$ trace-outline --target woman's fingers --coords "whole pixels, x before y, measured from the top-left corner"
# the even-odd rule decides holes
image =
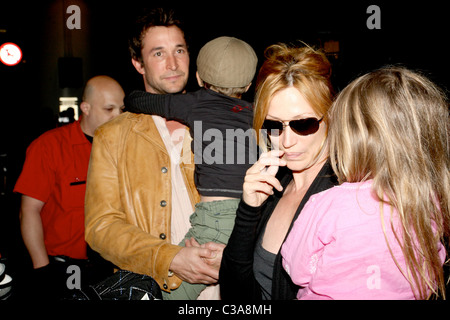
[[[279,158],[285,153],[280,150],[274,150],[263,154],[262,154],[257,162],[252,167],[248,169],[244,180],[243,191],[243,198],[246,203],[253,206],[259,206],[266,200],[268,196],[273,194],[273,188],[282,191],[282,187],[279,181],[275,176],[278,170],[279,166],[286,166],[286,161]]]
[[[277,167],[286,165],[286,161],[280,158],[284,153],[284,151],[278,150],[275,150],[268,152],[261,155],[259,159],[253,166],[248,169],[247,174],[257,174],[262,172],[265,170],[267,171],[269,166],[275,166]]]

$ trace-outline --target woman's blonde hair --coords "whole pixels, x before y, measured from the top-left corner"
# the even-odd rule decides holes
[[[439,255],[439,241],[445,244],[449,234],[450,213],[449,204],[449,114],[448,103],[442,91],[424,76],[401,67],[387,67],[362,76],[355,80],[340,93],[330,110],[329,147],[331,164],[340,182],[358,182],[373,178],[373,190],[381,204],[386,203],[398,212],[400,219],[400,230],[395,230],[391,219],[391,227],[405,257],[407,270],[401,270],[408,279],[417,299],[429,298],[432,291],[437,297],[440,293],[445,299],[445,282],[442,265]],[[385,213],[381,210],[382,222]]]
[[[269,105],[274,95],[281,90],[289,87],[293,87],[297,88],[319,116],[325,115],[323,122],[328,124],[327,112],[332,103],[333,95],[333,91],[330,79],[331,73],[331,65],[324,53],[308,46],[300,47],[292,47],[285,44],[277,44],[268,47],[265,51],[265,60],[258,74],[256,85],[255,103],[253,127],[257,133],[261,132],[262,125],[268,113]],[[266,146],[266,142],[262,135],[258,133],[257,140],[259,145],[264,148]]]

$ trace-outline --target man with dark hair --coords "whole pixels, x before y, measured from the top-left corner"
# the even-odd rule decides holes
[[[144,12],[137,18],[135,22],[131,27],[128,41],[129,49],[132,59],[141,62],[143,61],[142,57],[142,53],[143,39],[146,33],[150,27],[163,26],[168,27],[175,26],[184,34],[182,21],[176,16],[174,10],[166,10],[162,8],[156,8],[148,10],[144,8]]]
[[[182,247],[177,245],[189,228],[189,217],[199,199],[194,183],[194,163],[189,132],[181,123],[155,116],[125,113],[96,131],[88,176],[86,199],[86,240],[93,249],[120,268],[153,277],[164,292],[169,293],[180,285],[182,280],[192,283],[210,284],[217,282],[219,265],[223,247],[213,243],[203,247],[193,246]],[[179,22],[170,11],[155,9],[139,18],[129,42],[132,64],[143,77],[146,92],[157,94],[183,92],[189,73],[189,57],[187,45]]]
[[[185,40],[181,22],[175,15],[173,11],[168,11],[158,8],[150,11],[139,17],[129,37],[129,49],[131,56],[133,65],[139,73],[143,75],[145,88],[148,92],[160,94],[171,93],[175,93],[183,91],[188,79],[189,71],[189,59],[188,48]],[[171,36],[178,36],[177,43],[174,43],[174,50],[170,56],[167,55],[168,42]],[[149,40],[159,45],[155,47],[148,45]],[[161,63],[167,61],[168,65]],[[161,50],[165,44],[164,50]]]

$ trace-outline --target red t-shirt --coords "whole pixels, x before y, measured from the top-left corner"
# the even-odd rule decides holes
[[[86,259],[86,243],[84,237],[84,204],[87,174],[91,148],[91,144],[87,139],[81,129],[79,121],[48,131],[32,142],[27,150],[26,159],[21,174],[16,183],[14,191],[45,202],[41,212],[41,216],[44,232],[44,240],[48,255],[63,255],[78,259]]]

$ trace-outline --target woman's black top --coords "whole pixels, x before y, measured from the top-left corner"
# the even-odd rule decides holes
[[[235,225],[228,243],[224,251],[220,270],[219,279],[221,294],[221,298],[225,300],[262,300],[263,296],[261,287],[255,276],[254,267],[254,260],[257,241],[260,235],[265,229],[267,222],[283,194],[274,189],[274,195],[270,197],[259,207],[251,207],[241,200],[237,211]],[[271,299],[276,300],[288,300],[295,299],[299,287],[292,282],[282,265],[281,247],[275,258],[273,269],[272,282]],[[330,164],[326,162],[309,188],[296,211],[295,215],[286,236],[288,235],[294,222],[311,195],[330,188],[338,183]],[[290,170],[283,166],[277,175],[284,190],[293,177]],[[268,299],[266,291],[264,297]]]

